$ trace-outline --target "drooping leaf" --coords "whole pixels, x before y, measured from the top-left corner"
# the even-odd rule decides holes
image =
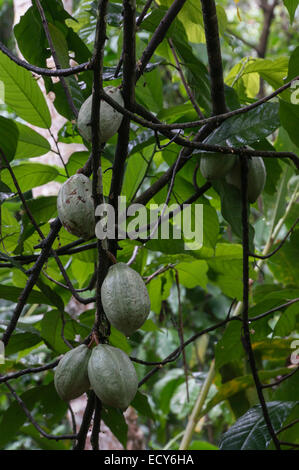
[[[223,435],[219,444],[220,450],[244,450],[248,449],[253,450],[265,450],[269,445],[271,441],[271,437],[267,428],[260,405],[257,405],[252,408],[244,415]],[[269,415],[274,431],[278,431],[282,426],[288,416],[296,405],[296,402],[283,402],[275,401],[267,403]]]
[[[5,84],[5,101],[17,114],[20,117],[31,124],[35,125],[42,128],[49,128],[51,125],[51,116],[45,99],[40,88],[30,72],[19,66],[9,59],[2,51],[0,54],[0,80]]]

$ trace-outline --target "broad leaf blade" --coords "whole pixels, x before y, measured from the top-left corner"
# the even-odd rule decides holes
[[[244,414],[223,436],[220,442],[220,450],[265,450],[269,445],[271,441],[271,437],[267,428],[260,405],[257,405]],[[267,403],[270,418],[274,431],[278,431],[281,427],[296,404],[296,402],[282,402],[277,401]]]

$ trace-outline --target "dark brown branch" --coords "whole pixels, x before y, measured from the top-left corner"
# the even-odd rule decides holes
[[[240,35],[231,29],[229,28],[226,29],[227,33],[228,33],[233,36],[244,44],[248,47],[254,50],[258,53],[258,46],[255,44],[250,42],[245,39]]]
[[[94,297],[88,298],[84,298],[80,296],[74,287],[59,257],[56,252],[52,249],[52,254],[55,259],[57,264],[64,279],[70,292],[71,292],[74,298],[84,305],[86,305],[90,303],[95,302],[96,298]]]
[[[135,104],[135,111],[138,115],[133,112],[126,109],[113,100],[110,96],[103,92],[101,98],[108,102],[113,107],[122,114],[131,118],[135,122],[146,128],[149,128],[155,131],[161,131],[192,128],[201,126],[204,124],[214,124],[217,128],[223,121],[240,114],[244,114],[269,101],[287,89],[291,87],[294,82],[299,79],[299,75],[292,80],[286,83],[270,94],[248,105],[238,109],[207,118],[189,122],[168,124],[160,121],[151,113],[143,108],[139,104]],[[145,111],[147,111],[147,115],[145,115]]]
[[[171,353],[162,361],[158,362],[147,362],[134,357],[130,357],[131,360],[138,363],[146,365],[156,365],[139,383],[139,387],[140,387],[165,365],[176,360],[180,356],[182,349],[186,347],[197,339],[201,336],[217,329],[224,326],[232,321],[242,321],[238,315],[234,317],[228,317],[224,320],[195,334],[185,341],[183,345],[177,348]]]
[[[177,290],[178,300],[178,332],[180,343],[180,349],[182,352],[182,356],[185,376],[186,390],[186,395],[187,401],[189,401],[189,397],[188,376],[188,366],[186,358],[186,355],[184,347],[184,329],[182,313],[180,288],[179,275],[178,271],[175,268],[175,278]]]
[[[141,13],[138,17],[136,21],[136,30],[138,29],[147,13],[153,2],[153,0],[147,0],[146,4],[145,4],[143,9]],[[122,51],[122,55],[116,68],[114,75],[115,78],[117,78],[119,74],[121,67],[123,63],[123,53]]]
[[[273,308],[268,311],[254,317],[250,317],[250,322],[253,322],[265,317],[275,312],[285,308],[299,301],[299,298],[295,298],[283,304]]]
[[[123,0],[124,13],[123,40],[123,74],[122,91],[124,102],[124,107],[130,111],[135,100],[135,82],[136,56],[135,40],[136,32],[136,9],[135,2],[128,0]],[[109,195],[109,203],[114,207],[116,218],[117,214],[118,198],[121,192],[123,181],[125,166],[125,162],[128,154],[128,150],[130,130],[130,116],[124,116],[118,134],[118,140],[113,165],[113,169],[112,178]],[[117,250],[117,243],[111,239],[109,249],[115,257]]]
[[[103,66],[105,42],[107,38],[106,33],[106,19],[108,4],[108,0],[98,0],[97,21],[93,57],[92,61],[93,65],[93,84],[91,122],[92,140],[92,155],[91,153],[93,178],[92,183],[92,195],[95,209],[104,202],[102,181],[101,153],[103,148],[99,133],[100,123],[100,113],[101,93],[103,89]],[[101,286],[109,268],[110,262],[103,247],[102,240],[97,240],[96,245],[98,255],[96,289],[96,309],[94,329],[94,334],[104,340],[109,333],[109,326],[101,302]],[[97,223],[99,219],[97,216],[94,221]]]
[[[299,220],[299,218],[297,218],[297,219],[292,226],[288,231],[284,237],[278,245],[270,254],[264,255],[258,255],[254,253],[249,253],[249,255],[255,258],[262,259],[267,259],[271,257],[280,250],[286,241],[288,237],[292,232],[297,224]]]
[[[171,37],[168,41],[170,47],[177,67],[177,69],[186,92],[195,110],[200,118],[204,119],[204,116],[198,105],[192,92],[186,80],[180,63],[174,47]]]
[[[293,371],[277,380],[276,381],[269,384],[263,384],[262,387],[263,389],[270,388],[280,385],[282,382],[288,379],[296,373],[298,372],[299,368],[299,367],[296,367]],[[281,431],[282,430],[278,431],[281,432]]]
[[[227,106],[226,108],[224,89],[223,73],[221,52],[216,7],[214,0],[201,0],[203,17],[205,30],[206,41],[209,64],[209,69],[211,81],[211,94],[213,110],[214,115],[222,114],[227,112]]]
[[[0,383],[4,383],[10,380],[15,379],[24,375],[38,373],[47,370],[55,368],[58,364],[60,359],[56,359],[55,361],[48,364],[42,366],[29,368],[21,370],[17,372],[8,374],[4,376],[0,376]]]
[[[20,316],[29,296],[33,288],[37,281],[44,264],[47,260],[51,250],[52,245],[54,242],[58,234],[61,227],[61,223],[58,217],[52,222],[50,231],[48,235],[44,241],[42,250],[35,264],[31,270],[31,273],[21,294],[19,298],[11,319],[9,324],[6,330],[3,335],[2,340],[6,347],[12,334],[17,325]]]
[[[299,423],[299,419],[295,419],[295,420],[281,428],[276,434],[278,434],[290,428],[298,423]]]
[[[258,46],[257,47],[258,56],[263,59],[266,55],[271,25],[274,18],[274,11],[278,3],[278,0],[274,0],[272,4],[268,3],[268,0],[260,0],[260,6],[263,12],[264,19],[263,22],[263,27]]]
[[[57,69],[61,69],[61,65],[56,51],[54,45],[49,29],[48,23],[42,6],[39,0],[35,0],[36,5],[41,17],[42,22],[44,30],[51,52],[55,65]],[[78,111],[75,105],[67,83],[64,77],[60,77],[60,81],[70,108],[75,118],[78,116]]]
[[[244,348],[248,358],[257,393],[259,400],[266,425],[270,435],[277,450],[280,450],[280,445],[275,433],[269,414],[266,402],[263,393],[262,388],[257,369],[254,355],[251,343],[249,317],[248,313],[249,307],[249,237],[248,214],[248,161],[244,157],[240,156],[241,170],[241,175],[242,217],[242,235],[243,257],[243,311],[242,315],[243,331],[243,335],[242,339]]]
[[[288,446],[294,448],[299,448],[299,444],[289,442],[283,441],[279,441],[279,444],[283,446]]]
[[[174,0],[171,6],[166,13],[162,19],[159,25],[156,29],[148,45],[144,51],[141,58],[138,62],[136,73],[136,79],[138,80],[144,72],[146,66],[149,62],[156,49],[165,37],[172,23],[184,5],[187,0]]]
[[[90,441],[91,441],[92,449],[95,450],[99,450],[99,437],[101,422],[101,418],[102,404],[98,397],[95,397],[95,408],[93,420],[93,426]]]
[[[199,133],[205,133],[198,137],[194,138],[192,142],[172,133],[167,128],[165,129],[161,125],[159,129],[161,133],[171,139],[179,145],[185,147],[190,150],[194,149],[225,154],[230,154],[255,157],[274,158],[290,158],[299,170],[299,159],[297,155],[292,152],[260,151],[262,150],[256,151],[251,149],[207,144],[201,142],[211,131],[217,124],[217,120],[207,124],[207,126],[200,129]],[[138,118],[132,113],[119,105],[104,93],[102,93],[102,98],[117,110],[123,114],[131,117],[131,119],[137,122],[145,127],[152,128],[154,124],[160,124],[159,120],[141,106],[139,104],[135,104],[135,110],[140,114],[146,116],[147,122],[143,121],[142,119]],[[152,119],[153,125],[150,121]]]
[[[263,12],[263,26],[259,41],[257,48],[257,53],[259,58],[265,58],[268,46],[268,42],[270,34],[271,25],[274,19],[274,11],[278,3],[278,0],[273,0],[272,4],[268,3],[268,0],[260,0],[260,6]],[[265,92],[264,80],[260,77],[260,84],[259,97],[264,96]]]
[[[86,407],[84,413],[80,429],[77,435],[77,442],[73,449],[74,450],[84,450],[87,436],[92,417],[95,405],[95,395],[93,391],[91,390],[88,394],[88,399]]]
[[[36,74],[44,76],[62,77],[74,75],[81,72],[91,69],[91,62],[86,62],[76,66],[65,69],[51,69],[38,67],[31,64],[15,56],[4,44],[0,42],[0,50],[11,60],[18,65]]]
[[[32,415],[26,406],[23,400],[19,397],[10,384],[7,383],[5,384],[27,417],[28,419],[41,435],[46,438],[50,440],[57,440],[55,441],[61,440],[76,439],[77,435],[72,434],[60,435],[55,435],[49,434],[43,430],[33,417]]]

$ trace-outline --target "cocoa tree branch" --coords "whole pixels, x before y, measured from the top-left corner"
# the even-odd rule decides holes
[[[63,77],[74,75],[83,71],[90,70],[92,66],[90,62],[86,62],[79,65],[64,69],[51,69],[38,67],[27,62],[21,59],[16,56],[0,41],[0,51],[4,53],[8,58],[18,65],[38,75],[45,76],[59,77]]]
[[[5,383],[6,387],[8,388],[10,392],[24,412],[28,419],[41,435],[46,438],[50,440],[57,440],[55,441],[61,440],[76,439],[78,435],[74,434],[56,435],[49,434],[42,429],[41,427],[33,417],[31,413],[24,402],[15,391],[12,386],[8,383]]]
[[[266,255],[260,255],[253,253],[250,252],[249,255],[255,258],[262,259],[267,259],[271,257],[277,253],[282,247],[292,232],[299,221],[299,218],[296,219],[296,220],[288,231],[284,237],[280,242],[276,248],[270,253]]]
[[[73,446],[73,450],[84,450],[87,436],[92,417],[94,411],[95,405],[95,395],[93,391],[91,390],[88,394],[88,398],[87,405],[86,405],[80,429],[77,435],[77,441],[74,447]]]
[[[17,323],[25,305],[30,294],[33,288],[37,281],[41,271],[50,254],[52,246],[57,236],[62,225],[58,217],[51,224],[51,229],[49,233],[43,242],[43,246],[42,250],[35,263],[31,270],[31,273],[21,294],[19,298],[11,319],[9,324],[6,330],[3,335],[2,340],[6,347],[11,336],[17,325]]]
[[[56,360],[48,364],[43,365],[43,366],[27,368],[14,373],[10,373],[4,376],[0,376],[0,383],[4,383],[10,380],[15,379],[24,375],[37,373],[55,368],[58,364],[60,359],[56,359]]]
[[[47,21],[45,13],[41,4],[39,0],[35,0],[36,5],[41,17],[42,22],[44,30],[50,49],[55,65],[57,69],[61,69],[61,65],[56,51],[54,45],[49,29],[48,21]],[[78,111],[75,105],[68,85],[64,77],[60,76],[60,81],[66,97],[69,106],[75,118],[78,116]]]
[[[243,257],[243,310],[242,314],[243,334],[242,340],[244,348],[248,358],[257,393],[259,400],[266,425],[270,435],[277,450],[280,450],[280,445],[275,433],[269,414],[266,402],[263,393],[262,388],[257,369],[251,342],[249,320],[248,309],[249,311],[249,236],[248,213],[248,161],[244,157],[240,156],[241,170],[241,185],[242,207],[242,235]]]
[[[146,66],[149,62],[156,49],[165,37],[172,23],[184,5],[187,0],[174,0],[171,6],[166,13],[159,24],[154,33],[142,55],[140,60],[138,62],[136,72],[136,81],[140,78],[144,71]]]
[[[103,92],[101,97],[119,112],[124,115],[126,115],[131,118],[131,120],[146,128],[149,128],[156,131],[161,131],[192,128],[201,126],[204,124],[214,124],[217,128],[223,121],[240,114],[244,114],[272,99],[287,89],[291,87],[293,83],[299,80],[299,75],[283,85],[270,94],[248,105],[232,111],[226,112],[207,118],[189,122],[168,124],[160,121],[153,115],[147,111],[147,117],[139,117],[145,115],[145,114],[140,105],[135,104],[135,113],[126,109],[113,100],[110,96]]]
[[[124,102],[124,107],[130,111],[135,100],[135,82],[136,56],[135,38],[136,36],[136,3],[129,0],[123,0],[124,21],[123,28],[123,72],[122,91]],[[125,162],[128,154],[128,150],[130,130],[130,116],[124,116],[118,132],[118,140],[113,164],[112,179],[109,194],[109,203],[114,207],[116,218],[117,216],[118,198],[121,192],[125,167]],[[111,240],[109,249],[115,257],[117,250],[117,245],[116,241]]]
[[[225,100],[224,87],[223,73],[218,24],[215,0],[201,0],[202,9],[205,32],[209,66],[209,70],[211,81],[211,94],[213,110],[214,115],[226,113],[227,109]]]

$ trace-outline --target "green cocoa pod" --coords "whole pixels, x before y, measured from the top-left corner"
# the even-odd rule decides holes
[[[234,165],[236,161],[236,156],[227,154],[213,153],[205,153],[200,160],[200,170],[202,174],[206,179],[210,180],[223,178],[230,171]]]
[[[150,301],[147,289],[140,275],[134,270],[124,263],[118,263],[111,266],[101,288],[101,298],[104,311],[108,319],[112,325],[126,336],[129,336],[142,326],[147,318],[150,311]]]
[[[75,174],[68,179],[60,188],[57,199],[57,209],[59,218],[66,230],[76,236],[88,239],[95,235],[95,224],[94,205],[92,197],[92,183],[84,174]]]
[[[266,169],[262,157],[254,157],[248,160],[248,200],[250,203],[254,203],[262,192],[266,181]],[[230,184],[235,186],[241,190],[241,172],[240,163],[239,159],[238,159],[232,170],[226,177],[226,181]]]
[[[107,142],[118,130],[122,121],[123,115],[118,112],[106,102],[102,100],[100,106],[100,138],[102,142]],[[92,97],[91,94],[82,105],[79,111],[77,122],[78,129],[80,133],[87,141],[91,142],[92,135],[91,128]],[[124,102],[120,90],[112,86],[108,86],[104,88],[104,92],[107,94],[120,105],[123,106]]]
[[[91,353],[91,352],[87,346],[83,344],[67,352],[60,361],[55,371],[54,378],[54,382],[56,390],[61,399],[65,401],[69,401],[78,397],[89,390],[90,386],[88,375],[88,363]]]
[[[125,410],[134,398],[138,387],[138,381],[135,369],[131,361],[125,352],[112,346],[105,344],[98,344],[93,350],[88,365],[88,374],[91,386],[97,396],[104,404]]]

